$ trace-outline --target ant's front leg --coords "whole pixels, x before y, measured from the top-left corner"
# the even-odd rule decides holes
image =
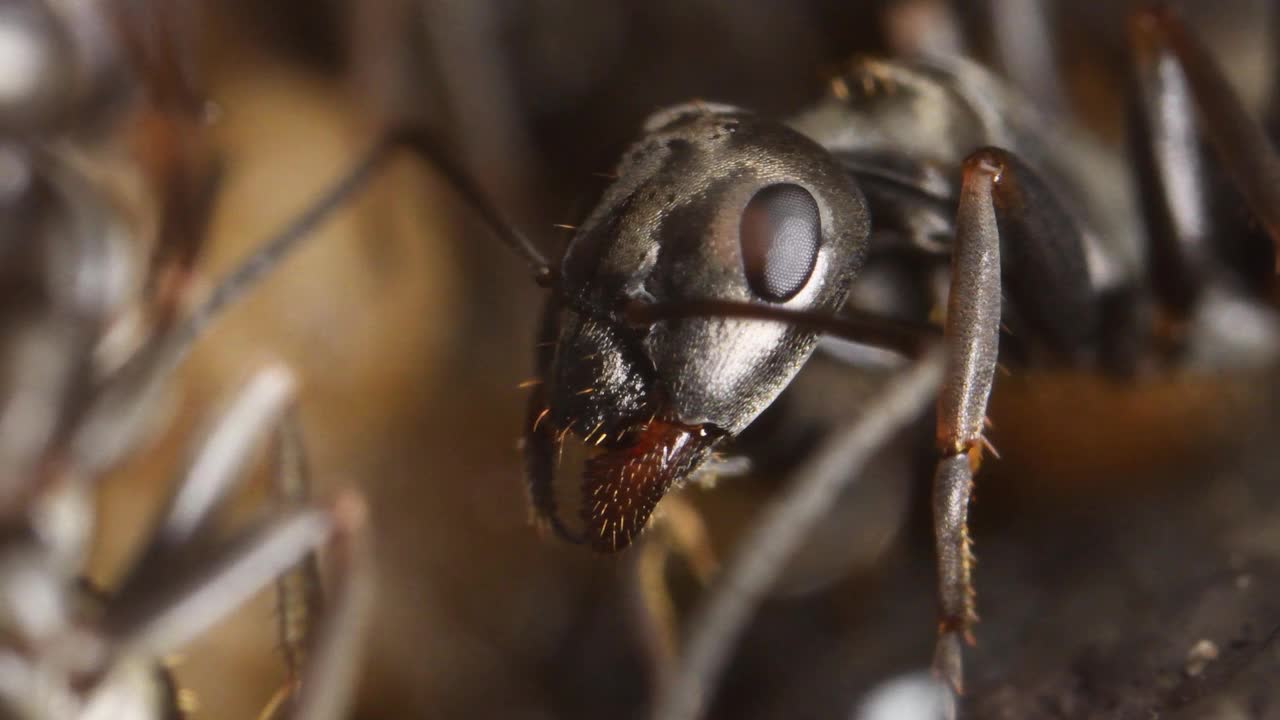
[[[1004,299],[1024,324],[1018,342],[1045,349],[1051,360],[1078,365],[1097,351],[1103,302],[1086,273],[1083,236],[1069,214],[1030,168],[1008,152],[989,148],[974,153],[965,162],[957,220],[944,344],[947,352],[947,367],[938,404],[937,439],[941,457],[934,478],[933,500],[941,609],[940,632],[934,660],[935,672],[958,694],[963,691],[962,640],[972,642],[970,631],[977,619],[971,575],[972,559],[967,519],[973,479],[985,443],[983,433],[998,355]]]

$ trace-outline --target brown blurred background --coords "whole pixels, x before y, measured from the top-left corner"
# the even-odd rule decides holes
[[[302,376],[302,415],[321,494],[353,483],[371,500],[380,584],[359,717],[534,718],[642,717],[652,688],[651,632],[639,621],[635,555],[598,557],[539,535],[529,523],[517,449],[539,294],[516,259],[492,240],[429,169],[400,160],[210,334],[184,372],[171,430],[108,482],[93,573],[107,584],[166,487],[194,429],[256,366],[278,358]],[[389,116],[430,122],[507,214],[554,255],[569,236],[555,223],[573,223],[587,211],[614,159],[648,113],[669,103],[703,97],[784,116],[819,95],[831,70],[854,53],[885,53],[904,42],[885,18],[907,2],[671,0],[637,3],[567,0],[222,0],[204,3],[199,38],[203,72],[219,113],[210,133],[228,161],[201,282],[216,280],[343,169]],[[1199,493],[1208,478],[1251,476],[1203,469],[1249,455],[1225,440],[1267,433],[1254,414],[1253,377],[1127,389],[1090,381],[1016,377],[999,381],[993,438],[1006,459],[988,464],[989,484],[980,484],[978,553],[998,558],[977,576],[984,612],[977,687],[1004,687],[1015,659],[998,657],[1045,591],[1092,582],[1053,571],[1080,573],[1079,538],[1095,531],[1127,547],[1133,508],[1181,502],[1171,476],[1191,474]],[[751,630],[717,703],[718,717],[828,717],[847,715],[865,689],[893,674],[926,665],[933,631],[931,559],[920,491],[929,463],[927,426],[889,452],[821,530]],[[793,455],[836,416],[855,411],[869,381],[822,362],[806,375],[753,441],[778,446],[778,461],[753,476],[686,493],[704,513],[718,555],[783,478]],[[199,700],[195,718],[254,718],[285,677],[275,649],[271,599],[265,595],[187,652],[176,672]],[[1112,3],[1062,3],[1051,14],[1063,87],[1075,118],[1120,153],[1124,19]],[[1259,103],[1269,76],[1271,37],[1262,0],[1191,6],[1193,24],[1230,63],[1232,77]],[[666,573],[678,616],[699,596],[696,574],[676,559]],[[1039,590],[1013,582],[1030,567],[1047,567]],[[971,38],[977,54],[989,56],[993,40],[980,32]],[[1225,524],[1239,505],[1225,502],[1210,513]],[[1049,677],[1075,661],[1064,657],[1044,662]],[[1223,417],[1240,422],[1224,434]]]

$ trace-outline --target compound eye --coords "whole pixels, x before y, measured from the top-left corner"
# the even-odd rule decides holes
[[[757,192],[747,205],[741,221],[740,240],[746,279],[751,290],[760,298],[774,302],[783,302],[794,296],[805,286],[815,267],[821,235],[821,221],[817,203],[807,190],[795,184],[779,184],[766,187]]]

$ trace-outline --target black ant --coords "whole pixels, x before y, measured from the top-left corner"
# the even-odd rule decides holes
[[[933,670],[954,695],[963,692],[961,652],[976,618],[967,514],[973,479],[984,455],[986,412],[998,359],[1015,366],[1083,368],[1125,377],[1212,356],[1229,363],[1263,366],[1275,360],[1274,244],[1280,237],[1277,165],[1270,144],[1198,41],[1169,10],[1157,6],[1133,14],[1136,167],[1151,241],[1146,268],[1127,268],[1098,232],[1110,219],[1068,168],[1073,147],[1036,122],[1035,112],[979,67],[962,61],[856,61],[818,105],[783,124],[731,106],[694,102],[655,113],[614,171],[616,179],[571,239],[563,258],[553,265],[491,211],[484,216],[531,265],[536,281],[551,291],[538,336],[537,373],[525,425],[524,453],[529,492],[537,517],[563,539],[605,552],[619,552],[640,533],[663,496],[695,474],[780,395],[826,334],[915,357],[915,364],[866,410],[854,442],[827,455],[851,461],[921,404],[931,388],[937,392],[937,459],[933,499],[941,613]],[[732,625],[710,610],[700,618],[675,683],[659,701],[656,718],[693,718],[706,703],[708,678],[721,668]],[[946,307],[940,341],[929,317],[892,320],[884,307],[845,308],[845,298],[860,272],[905,267],[929,292],[929,308]],[[578,523],[561,517],[554,488],[556,461],[569,442],[586,447]],[[737,620],[771,577],[746,558],[728,570],[718,608]],[[796,487],[831,483],[821,458],[796,480]],[[787,539],[756,545],[776,560],[804,534],[777,530]],[[1254,217],[1246,222],[1222,209],[1240,197]],[[794,510],[811,523],[817,510]]]
[[[162,661],[281,576],[282,641],[293,677],[267,715],[313,719],[342,717],[352,696],[371,590],[364,500],[349,490],[328,503],[310,503],[301,431],[292,411],[293,374],[282,366],[261,368],[195,446],[171,497],[123,578],[108,590],[94,588],[81,576],[94,529],[93,499],[105,473],[138,447],[155,419],[156,397],[205,330],[277,260],[358,189],[388,154],[383,143],[189,313],[181,312],[217,175],[217,163],[203,144],[200,96],[182,70],[176,16],[191,7],[181,3],[50,4],[36,0],[0,3],[0,42],[9,61],[0,106],[0,201],[3,205],[0,412],[0,716],[26,718],[181,718],[184,703]],[[138,262],[148,245],[110,188],[91,181],[84,159],[120,127],[135,132],[137,169],[161,200],[149,262]],[[287,507],[226,541],[218,538],[211,521],[241,479],[255,446],[265,437],[277,451],[279,491]],[[328,547],[333,586],[322,592],[317,552]],[[129,321],[139,305],[146,316],[141,333]],[[165,31],[143,33],[142,16]]]

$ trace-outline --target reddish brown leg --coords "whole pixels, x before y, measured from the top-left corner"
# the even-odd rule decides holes
[[[1005,304],[1023,322],[1012,338],[1022,346],[1039,348],[1046,359],[1069,365],[1087,364],[1097,354],[1103,299],[1090,284],[1083,257],[1083,237],[1064,208],[1030,168],[1008,152],[988,147],[975,153],[965,162],[952,257],[951,285],[944,338],[948,364],[938,404],[937,441],[941,458],[934,477],[933,503],[939,580],[940,632],[934,660],[935,672],[958,694],[963,691],[962,644],[973,641],[970,630],[977,619],[971,573],[973,563],[967,517],[973,478],[983,449],[987,404],[993,385]]]
[[[979,153],[966,161],[959,208],[945,336],[947,365],[938,406],[937,441],[942,457],[935,472],[933,498],[941,616],[934,662],[935,672],[958,694],[963,692],[961,639],[971,642],[970,628],[976,620],[967,516],[973,473],[970,457],[976,457],[981,446],[987,402],[990,394],[997,360],[1001,306],[999,235],[992,195],[1002,170],[987,153]]]

